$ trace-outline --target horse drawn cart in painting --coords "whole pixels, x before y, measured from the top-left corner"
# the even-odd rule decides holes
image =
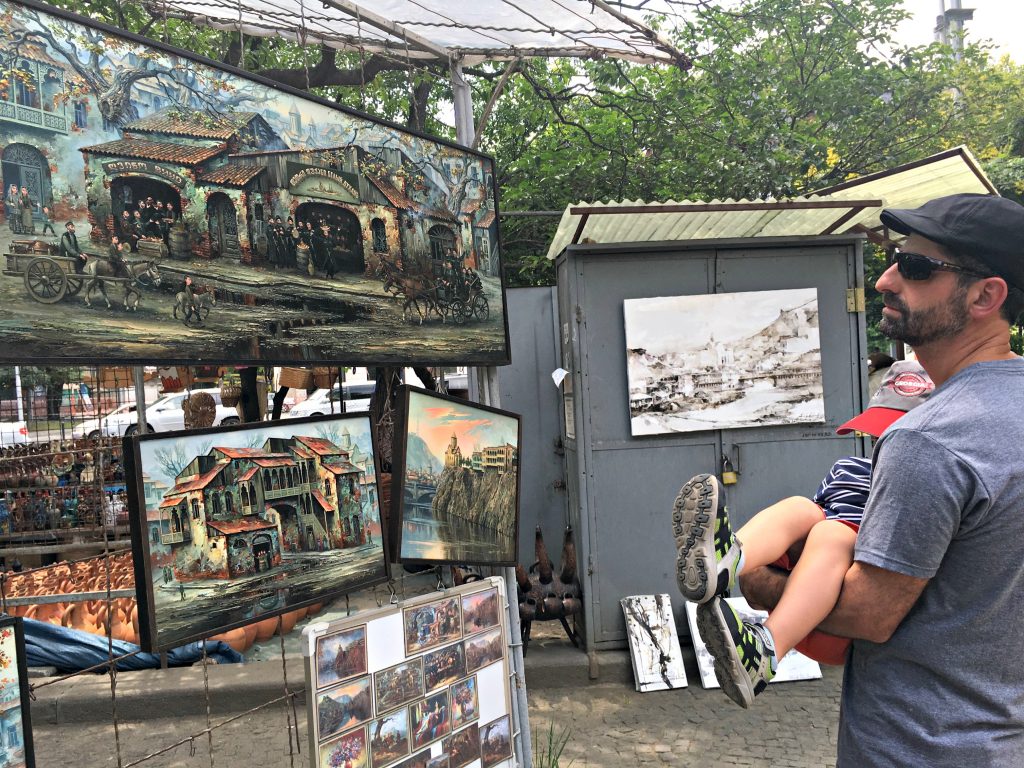
[[[98,265],[88,267],[84,273],[75,272],[75,258],[60,255],[57,244],[39,240],[14,240],[7,254],[3,274],[22,278],[27,292],[34,300],[44,304],[54,304],[69,296],[76,296],[87,284],[86,305],[91,306],[89,296],[93,289],[98,289],[106,300],[109,308],[110,303],[106,296],[105,285],[123,286],[124,292],[124,307],[133,309],[137,308],[140,296],[138,285],[160,285],[159,272],[154,261],[140,262],[125,262],[126,274],[106,274],[97,266],[107,260],[95,254],[86,254]]]
[[[32,298],[41,303],[50,304],[58,302],[66,296],[73,296],[78,294],[84,285],[85,277],[74,272],[74,258],[59,256],[56,244],[38,240],[15,240],[10,246],[3,272],[9,276],[22,277],[27,291]]]

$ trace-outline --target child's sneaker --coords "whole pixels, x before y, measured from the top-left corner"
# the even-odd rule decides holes
[[[724,599],[716,597],[708,603],[697,606],[697,629],[713,658],[716,677],[723,690],[731,699],[744,708],[749,708],[755,696],[761,693],[775,675],[777,666],[773,640],[769,631],[759,622],[743,622],[737,613]]]
[[[734,587],[741,558],[741,548],[731,531],[724,499],[715,476],[708,474],[694,476],[682,487],[673,505],[673,530],[677,552],[677,580],[681,592],[686,599],[698,603],[704,603],[717,595],[721,596]]]

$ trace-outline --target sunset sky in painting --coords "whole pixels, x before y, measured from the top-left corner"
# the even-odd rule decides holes
[[[472,450],[509,443],[517,446],[518,432],[516,420],[509,417],[484,411],[469,404],[465,405],[435,398],[412,391],[409,398],[409,411],[408,432],[419,436],[438,459],[442,461],[452,435],[456,435],[460,447],[464,455]]]

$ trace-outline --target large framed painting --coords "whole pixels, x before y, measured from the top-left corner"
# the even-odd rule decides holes
[[[130,485],[130,515],[142,645],[148,650],[164,649],[209,636],[387,580],[388,572],[383,545],[374,445],[367,413],[344,416],[309,418],[126,438],[124,453]],[[320,680],[332,684],[366,672],[366,637],[356,629],[321,648]]]
[[[0,57],[6,74],[0,82],[0,150],[3,202],[0,214],[0,361],[59,364],[96,361],[132,363],[139,359],[168,364],[213,360],[260,364],[318,361],[346,364],[503,364],[509,357],[493,159],[468,148],[419,134],[207,59],[36,2],[0,0]]]
[[[397,479],[392,495],[391,540],[394,555],[403,562],[453,563],[513,566],[517,560],[519,475],[520,417],[516,414],[406,385],[402,394],[392,477]]]
[[[815,288],[781,290],[636,299],[624,301],[624,314],[631,432],[633,436],[807,423],[825,422],[817,293]]]
[[[30,698],[25,651],[22,619],[18,617],[1,617],[0,622],[0,768],[34,768],[35,762],[29,706]]]
[[[436,592],[333,621],[311,623],[302,631],[309,747],[307,764],[314,768],[334,768],[345,765],[391,768],[472,768],[483,764],[505,768],[516,764],[511,729],[510,643],[504,579],[491,577],[440,592]],[[487,606],[493,601],[499,607],[492,628],[472,635],[459,619],[460,605]],[[324,674],[325,666],[334,667],[337,653],[324,654],[325,649],[354,648],[356,640],[365,641],[369,654],[353,653],[357,675],[339,681],[337,673]],[[486,646],[485,659],[479,651]]]

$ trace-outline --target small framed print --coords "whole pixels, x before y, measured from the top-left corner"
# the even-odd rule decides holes
[[[499,622],[499,612],[500,608],[496,589],[491,589],[462,596],[463,627],[465,635],[470,635],[497,626]]]
[[[316,653],[317,687],[322,688],[328,687],[349,678],[367,673],[366,626],[362,625],[330,635],[320,637],[317,642]]]
[[[455,732],[449,737],[444,740],[443,745],[444,752],[449,756],[450,768],[463,768],[476,760],[480,759],[481,751],[479,728],[476,722],[468,727]]]
[[[510,725],[509,715],[505,715],[487,724],[480,727],[481,753],[482,768],[489,768],[512,756]]]
[[[467,673],[464,648],[461,642],[423,654],[423,662],[425,689],[429,693],[440,687],[445,686],[461,678],[465,677]]]
[[[500,626],[484,633],[467,638],[464,642],[467,671],[471,673],[503,658],[503,644],[501,628]]]
[[[453,729],[459,728],[479,717],[479,701],[477,681],[476,677],[472,676],[451,686],[450,691],[450,701],[452,712],[452,719]]]
[[[470,564],[494,566],[514,566],[517,561],[519,510],[521,423],[518,414],[405,385],[400,398],[394,445],[392,512],[389,522],[391,554],[400,562]]]
[[[413,608],[404,609],[404,627],[406,654],[410,656],[425,650],[462,638],[462,623],[459,597],[451,597]]]
[[[34,768],[35,763],[29,707],[30,696],[24,642],[23,623],[21,617],[2,617],[0,621],[0,725],[3,729],[0,750],[0,768]]]
[[[389,768],[427,768],[431,759],[431,750],[427,749],[405,759],[400,762],[388,767]]]
[[[354,725],[368,721],[373,715],[371,680],[369,676],[348,682],[317,695],[317,712],[318,732],[321,741]]]
[[[408,755],[410,751],[408,710],[404,708],[394,711],[370,723],[369,727],[370,745],[370,755],[372,768],[380,768],[389,764],[401,757]]]
[[[449,733],[451,729],[451,721],[447,689],[410,706],[410,724],[413,748],[418,749],[440,739]]]
[[[425,695],[422,658],[418,657],[374,673],[374,680],[376,711],[378,715],[411,702]]]
[[[368,768],[368,757],[366,731],[365,726],[343,734],[320,745],[319,750],[319,768],[337,768],[342,765],[346,768]]]

